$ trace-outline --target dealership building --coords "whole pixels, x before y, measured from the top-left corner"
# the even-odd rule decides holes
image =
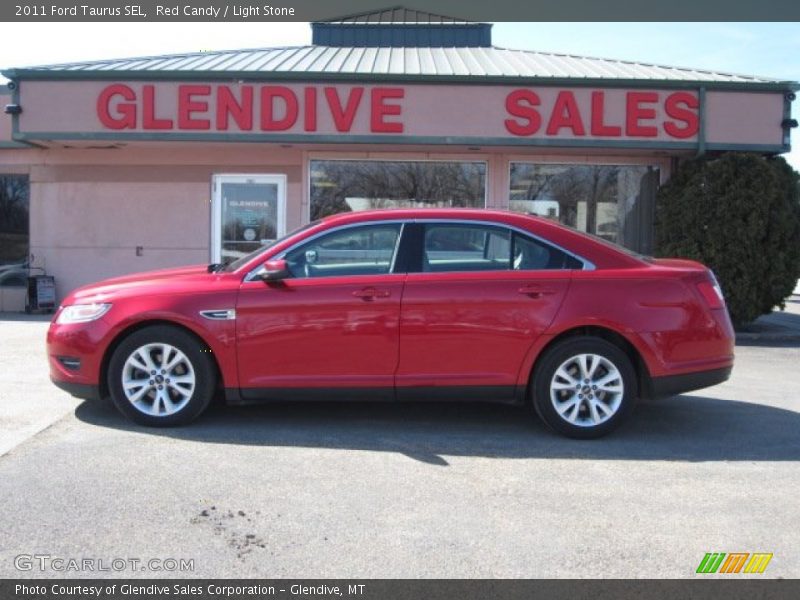
[[[0,91],[0,217],[0,310],[21,310],[25,293],[16,274],[29,268],[55,276],[58,298],[82,284],[129,272],[235,258],[308,222],[333,213],[371,208],[464,206],[506,209],[541,215],[647,254],[653,247],[655,194],[683,159],[732,150],[775,154],[789,151],[790,109],[797,83],[759,77],[494,47],[490,26],[401,8],[312,23],[312,44],[307,46],[220,51],[5,69],[8,86]]]

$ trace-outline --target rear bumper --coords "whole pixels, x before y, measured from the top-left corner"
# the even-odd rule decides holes
[[[71,382],[61,381],[51,378],[53,384],[75,397],[83,399],[94,400],[99,398],[99,386],[91,384],[87,384]]]
[[[654,398],[677,395],[686,392],[704,388],[719,384],[729,379],[732,371],[732,365],[724,368],[660,377],[654,377],[650,380],[650,384],[647,397]]]

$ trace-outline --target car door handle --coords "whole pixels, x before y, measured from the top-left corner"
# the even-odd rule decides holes
[[[386,298],[391,295],[389,291],[385,290],[380,290],[373,288],[364,288],[364,289],[353,291],[352,295],[356,297],[361,298],[365,300],[372,300],[376,298]]]
[[[528,284],[530,285],[525,285],[519,288],[518,292],[533,298],[537,298],[551,295],[555,294],[555,291],[550,289],[544,288],[538,285],[532,284]]]

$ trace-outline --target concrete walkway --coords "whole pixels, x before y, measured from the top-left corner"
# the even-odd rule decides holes
[[[800,281],[793,294],[786,301],[786,305],[783,311],[776,309],[770,314],[761,316],[752,323],[740,329],[736,334],[737,342],[750,343],[800,343]]]

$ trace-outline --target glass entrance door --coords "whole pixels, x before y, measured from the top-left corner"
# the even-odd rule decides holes
[[[216,175],[213,182],[212,223],[212,262],[229,262],[249,253],[266,243],[285,235],[285,201],[286,177],[282,175]]]

